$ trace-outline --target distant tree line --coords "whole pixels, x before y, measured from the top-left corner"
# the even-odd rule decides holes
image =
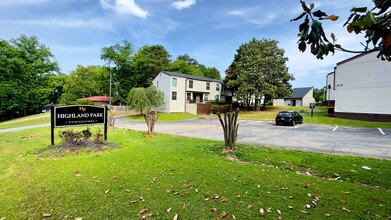
[[[112,88],[112,101],[116,104],[126,104],[130,89],[138,87],[148,88],[157,74],[163,70],[170,71],[216,79],[220,79],[220,73],[215,67],[207,67],[186,54],[178,56],[175,60],[171,60],[171,56],[162,45],[143,46],[136,53],[131,43],[125,40],[118,44],[101,48],[101,59],[107,63],[103,66],[92,65],[88,66],[78,65],[69,75],[60,72],[58,63],[49,48],[39,42],[36,36],[29,37],[22,35],[18,38],[7,41],[0,39],[0,119],[7,119],[41,112],[44,105],[51,104],[74,104],[79,103],[78,99],[93,96],[110,94],[110,75]]]

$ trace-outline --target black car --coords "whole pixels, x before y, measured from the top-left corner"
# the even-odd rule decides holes
[[[287,125],[292,125],[299,124],[303,123],[303,118],[298,112],[294,111],[282,111],[278,113],[275,120],[276,125],[282,124]]]

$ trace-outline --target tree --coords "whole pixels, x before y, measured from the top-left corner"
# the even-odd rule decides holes
[[[150,110],[154,107],[160,107],[164,102],[164,93],[160,91],[153,85],[147,88],[134,88],[130,90],[128,98],[129,108],[139,111],[143,115],[148,128],[148,134],[149,136],[153,135],[155,124],[159,116],[159,113]]]
[[[203,77],[214,79],[220,79],[220,73],[216,68],[212,67],[207,67],[204,65],[199,63],[196,59],[192,58],[187,54],[183,54],[185,55],[179,55],[176,60],[172,62],[168,69],[168,70],[185,74]]]
[[[159,45],[148,46],[146,45],[141,48],[138,51],[135,55],[133,59],[134,60],[135,70],[137,77],[136,81],[138,87],[147,87],[151,85],[153,80],[157,75],[160,71],[164,70],[168,67],[170,63],[170,59],[171,55],[166,51],[164,47]]]
[[[19,38],[13,39],[8,42],[4,40],[0,40],[0,113],[11,118],[17,115],[26,115],[30,113],[35,113],[40,111],[44,105],[49,103],[49,96],[52,90],[47,86],[48,82],[47,75],[58,72],[58,63],[54,61],[54,57],[49,48],[39,42],[38,37],[28,37],[22,34]]]
[[[89,66],[85,67],[78,64],[76,70],[72,71],[69,76],[66,80],[60,102],[62,104],[76,104],[78,99],[93,96],[106,94],[109,86],[109,75],[106,69],[99,66]]]
[[[129,93],[128,98],[128,102],[129,108],[137,111],[141,114],[152,111],[151,110],[151,108],[161,106],[164,102],[164,96],[163,92],[159,91],[156,87],[152,85],[147,88],[141,88],[143,87],[136,88],[132,88]]]
[[[327,87],[324,87],[320,89],[314,88],[314,98],[316,102],[316,103],[320,103],[324,101],[325,100],[326,88]]]
[[[105,61],[108,69],[110,70],[113,75],[112,80],[113,88],[112,95],[115,101],[122,103],[126,103],[127,97],[130,89],[138,86],[137,81],[137,77],[135,71],[134,72],[133,53],[134,53],[132,44],[125,39],[120,46],[120,44],[116,44],[112,46],[102,48],[101,53],[101,59]]]
[[[271,99],[276,97],[289,95],[291,91],[291,87],[289,81],[294,79],[292,75],[288,73],[288,69],[285,64],[288,59],[284,55],[284,50],[279,48],[278,47],[278,41],[265,39],[259,40],[253,38],[250,42],[243,44],[239,47],[232,63],[226,72],[227,76],[225,82],[226,88],[232,91],[238,100],[242,103],[248,106],[254,104],[258,110],[260,106],[262,97]]]
[[[351,9],[351,13],[344,25],[349,33],[355,32],[353,33],[359,34],[365,32],[366,41],[365,42],[363,51],[353,51],[346,49],[341,45],[336,43],[336,36],[331,32],[331,43],[328,39],[320,21],[328,20],[330,21],[334,21],[338,20],[339,16],[333,15],[328,15],[324,12],[320,10],[314,11],[315,6],[312,2],[309,7],[308,7],[304,1],[300,1],[303,11],[299,16],[290,21],[304,20],[299,27],[299,34],[298,47],[300,51],[304,52],[309,44],[311,48],[311,53],[319,59],[322,59],[330,53],[334,54],[335,50],[354,53],[362,53],[375,51],[379,51],[378,58],[385,60],[391,61],[391,15],[389,9],[391,5],[391,0],[373,0],[374,6],[371,10],[366,7],[355,7]]]

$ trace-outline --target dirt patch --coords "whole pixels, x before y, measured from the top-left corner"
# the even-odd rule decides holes
[[[80,141],[75,144],[64,143],[57,145],[52,146],[45,149],[40,152],[41,153],[52,151],[59,153],[65,154],[68,153],[73,153],[75,152],[84,150],[96,152],[101,152],[110,149],[118,148],[120,146],[116,143],[110,142],[105,143],[87,140],[83,140],[81,141]]]
[[[248,162],[240,160],[234,156],[232,155],[227,155],[226,158],[231,161],[243,164],[250,164],[250,162]]]

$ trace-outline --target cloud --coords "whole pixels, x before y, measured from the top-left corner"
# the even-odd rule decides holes
[[[100,1],[102,8],[106,9],[110,9],[114,10],[119,13],[124,14],[129,14],[142,18],[146,20],[149,15],[148,11],[144,10],[140,6],[136,4],[134,0],[100,0]]]
[[[176,1],[171,4],[172,7],[179,10],[183,9],[188,8],[196,3],[196,0],[182,0],[180,1]]]

